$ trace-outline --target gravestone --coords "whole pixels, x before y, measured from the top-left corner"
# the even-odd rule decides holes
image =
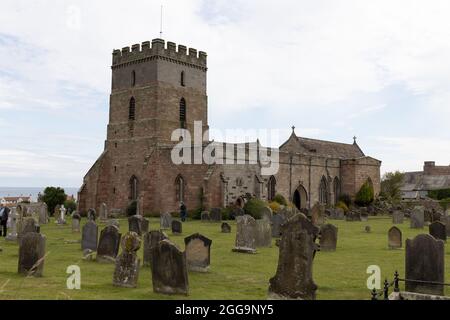
[[[424,226],[424,208],[422,207],[416,206],[411,213],[410,218],[410,227],[413,228],[423,228]]]
[[[319,228],[313,224],[304,214],[298,214],[286,222],[282,227],[282,235],[279,245],[279,255],[277,271],[274,277],[269,280],[269,299],[292,299],[315,300],[317,287],[313,280],[313,261],[317,248],[316,239],[319,234]]]
[[[404,217],[404,213],[401,211],[397,210],[393,212],[392,217],[392,223],[395,224],[403,224]]]
[[[321,225],[325,223],[325,210],[323,206],[318,203],[316,203],[311,210],[311,222],[315,225]]]
[[[172,223],[172,227],[171,227],[173,235],[174,234],[181,234],[182,232],[182,224],[181,222],[177,220],[173,220]]]
[[[326,224],[320,227],[320,251],[336,251],[337,242],[338,228],[335,226],[331,224]]]
[[[97,251],[98,233],[98,227],[96,223],[92,220],[90,220],[83,226],[82,231],[82,235],[81,248],[83,251],[88,250]]]
[[[211,221],[216,222],[220,222],[222,221],[222,217],[221,208],[212,208],[211,210],[210,217]]]
[[[45,243],[46,241],[45,236],[35,232],[29,232],[24,234],[20,241],[19,250],[18,273],[29,276],[41,277],[43,274],[44,263],[45,249]]]
[[[346,221],[354,222],[355,221],[361,221],[361,213],[357,211],[352,210],[348,212],[346,216]]]
[[[104,221],[108,219],[108,211],[106,203],[102,203],[100,206],[99,211],[99,216],[100,220]]]
[[[284,217],[280,214],[274,214],[272,217],[272,237],[277,238],[279,238],[281,235],[281,227],[282,225],[285,221]]]
[[[152,254],[151,255],[152,250],[159,242],[163,240],[168,239],[167,235],[165,234],[161,231],[151,231],[144,234],[144,244],[143,261],[143,265],[147,267],[152,265],[151,264]]]
[[[113,277],[113,285],[122,287],[133,288],[137,287],[138,277],[139,277],[140,261],[136,252],[140,249],[141,241],[137,233],[133,232],[128,232],[122,239],[121,243],[122,253],[117,257],[115,265],[115,269]]]
[[[129,231],[135,232],[140,236],[141,236],[147,232],[148,232],[149,222],[148,220],[143,217],[139,215],[135,215],[128,218],[129,227]]]
[[[187,267],[189,271],[200,272],[208,272],[210,265],[210,251],[212,240],[209,239],[198,233],[196,233],[184,239],[185,245],[185,250]]]
[[[365,226],[365,232],[367,233],[371,233],[371,227],[369,226]]]
[[[81,216],[78,215],[79,218],[76,218],[75,215],[72,219],[72,232],[75,233],[81,232],[80,231],[80,226]]]
[[[120,221],[117,219],[110,219],[106,222],[106,226],[116,226],[120,231]]]
[[[88,220],[92,221],[96,221],[96,217],[97,217],[95,209],[92,208],[88,210],[87,216]]]
[[[17,241],[18,237],[17,228],[17,224],[19,216],[16,211],[16,208],[12,208],[8,218],[8,226],[9,232],[6,238],[4,239],[7,241],[13,241],[13,242]]]
[[[446,223],[446,233],[447,237],[450,237],[450,208],[446,213],[444,218],[446,222],[445,225]]]
[[[271,220],[266,219],[268,218],[262,218],[264,219],[260,219],[256,220],[256,244],[255,242],[256,247],[271,247],[272,241],[272,237]]]
[[[402,247],[402,233],[400,229],[394,226],[390,228],[388,232],[388,245],[389,249],[397,249]]]
[[[364,212],[360,214],[360,221],[365,222],[369,221],[368,220],[368,213]]]
[[[205,211],[201,213],[201,221],[204,222],[210,222],[211,220],[210,213],[207,211]]]
[[[257,228],[255,219],[249,215],[240,216],[236,217],[237,225],[236,239],[235,243],[235,247],[232,251],[236,252],[247,253],[256,253],[256,236]]]
[[[65,218],[67,210],[64,206],[65,205],[61,205],[61,206],[59,210],[59,217],[56,222],[59,225],[64,225],[66,224],[66,220]]]
[[[188,285],[188,277],[186,260],[186,256],[185,252],[180,251],[178,247],[168,240],[162,240],[152,248],[152,265],[151,263],[153,290],[155,293],[168,294],[179,294],[188,295],[189,288]]]
[[[221,228],[221,232],[224,233],[231,233],[231,226],[227,223],[223,222],[225,223],[222,223]]]
[[[444,275],[445,271],[444,264],[444,243],[442,240],[438,240],[427,234],[421,234],[412,239],[406,239],[406,246],[405,269],[405,279],[423,281],[444,283]],[[444,285],[422,283],[410,281],[406,281],[406,291],[419,293],[439,295],[444,295]]]
[[[172,217],[170,213],[162,213],[160,216],[160,228],[163,229],[171,229],[172,223]]]
[[[39,209],[39,223],[40,225],[47,224],[48,222],[48,208],[46,204],[47,203],[41,203]]]
[[[345,213],[343,209],[341,208],[335,208],[335,209],[331,211],[331,213],[330,218],[336,220],[344,220],[345,216]]]
[[[37,232],[37,228],[35,219],[30,217],[26,218],[25,218],[22,225],[22,229],[20,234],[20,238],[21,238],[27,233],[33,232]]]
[[[121,236],[117,227],[113,226],[109,226],[104,228],[101,232],[98,246],[97,251],[97,261],[102,262],[115,262],[115,259],[117,256],[120,244]]]
[[[433,236],[434,238],[439,239],[445,241],[447,240],[446,227],[447,226],[443,223],[439,221],[435,221],[429,225],[429,234]]]
[[[273,213],[271,208],[266,206],[262,208],[260,213],[261,215],[261,219],[265,219],[269,221],[273,220],[272,219]]]

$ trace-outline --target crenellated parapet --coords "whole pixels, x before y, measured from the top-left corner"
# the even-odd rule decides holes
[[[207,65],[207,54],[202,51],[197,51],[196,49],[192,48],[187,49],[187,47],[183,45],[177,45],[172,42],[166,42],[162,39],[153,39],[151,42],[147,41],[140,44],[135,44],[130,47],[125,47],[120,50],[113,50],[113,57],[112,68],[132,63],[137,63],[148,60],[157,59],[161,59],[184,64],[199,68],[206,69]]]

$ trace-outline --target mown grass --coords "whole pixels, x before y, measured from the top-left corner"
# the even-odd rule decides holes
[[[168,232],[169,238],[184,249],[183,238],[197,231],[213,240],[211,251],[211,268],[208,274],[189,273],[190,293],[188,297],[180,296],[168,296],[153,293],[150,269],[142,267],[140,273],[138,287],[134,289],[113,287],[112,280],[114,265],[82,260],[81,243],[64,243],[68,240],[79,240],[81,235],[71,233],[70,220],[66,226],[57,226],[54,221],[41,227],[41,233],[46,234],[48,255],[45,261],[44,274],[43,278],[25,278],[17,273],[18,255],[18,245],[0,240],[0,247],[4,249],[0,254],[0,299],[155,299],[267,299],[268,280],[275,274],[278,258],[278,248],[273,240],[272,248],[259,248],[257,254],[253,255],[231,252],[234,244],[236,225],[231,221],[232,234],[221,234],[219,223],[202,223],[198,221],[190,221],[183,224],[183,235],[175,236]],[[366,286],[367,277],[366,270],[369,265],[379,265],[382,271],[382,276],[392,280],[395,269],[404,277],[404,249],[390,251],[387,247],[387,231],[391,226],[391,219],[386,217],[371,217],[369,222],[329,221],[339,227],[337,252],[320,252],[315,255],[313,277],[318,286],[317,299],[370,299],[370,293]],[[81,267],[81,290],[70,290],[66,289],[67,267],[75,264]],[[404,225],[397,225],[403,231],[403,241],[418,234],[429,232],[427,227],[421,230],[409,229],[409,222],[405,221]],[[128,230],[128,223],[124,219],[120,221],[122,235]],[[151,219],[150,226],[151,230],[159,228],[159,219]],[[450,249],[446,246],[446,266],[450,261]],[[366,233],[363,228],[367,225],[371,226],[371,233]],[[138,251],[142,261],[143,248]]]

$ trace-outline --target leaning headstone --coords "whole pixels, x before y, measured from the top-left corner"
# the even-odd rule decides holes
[[[317,248],[316,239],[319,233],[319,228],[311,223],[304,214],[298,214],[286,222],[282,227],[282,236],[280,240],[278,265],[276,274],[269,282],[269,299],[292,299],[315,300],[317,287],[313,280],[313,261]]]
[[[231,226],[227,223],[223,222],[225,223],[222,223],[221,228],[221,232],[224,233],[231,233]]]
[[[260,213],[261,215],[261,219],[265,219],[269,221],[273,220],[272,219],[273,213],[271,208],[266,206],[262,208]]]
[[[179,294],[188,295],[188,277],[186,260],[186,256],[185,252],[180,251],[178,247],[168,240],[162,240],[152,250],[152,276],[153,290],[155,293],[168,294]]]
[[[410,216],[410,227],[413,228],[423,228],[424,226],[424,208],[422,207],[418,207],[418,206],[414,208]]]
[[[74,213],[72,216],[72,232],[76,233],[80,232],[80,227],[81,217],[78,213]]]
[[[8,226],[9,232],[6,238],[4,239],[7,241],[17,241],[18,237],[17,226],[17,221],[19,217],[19,216],[17,213],[15,208],[12,208],[8,218]]]
[[[395,224],[403,224],[404,217],[404,213],[401,211],[397,210],[393,212],[392,217],[392,223]]]
[[[389,249],[397,249],[402,247],[402,233],[400,229],[394,226],[390,228],[388,232],[388,245]]]
[[[245,215],[236,217],[237,225],[236,238],[234,252],[251,253],[256,253],[256,231],[257,233],[256,220],[249,215]]]
[[[143,261],[143,265],[147,267],[147,266],[151,266],[151,262],[152,256],[151,252],[154,247],[161,241],[167,239],[168,239],[167,235],[165,234],[161,231],[151,231],[144,234],[144,244]]]
[[[146,232],[148,231],[148,219],[145,223],[144,220],[147,220],[142,217],[143,216],[138,215],[134,215],[128,218],[129,227],[129,231],[131,232],[134,232],[138,234],[140,236]],[[147,230],[143,230],[146,224],[147,227]]]
[[[439,295],[444,295],[444,285],[438,284],[422,283],[425,282],[433,282],[444,283],[444,275],[445,271],[444,262],[444,258],[445,254],[444,249],[444,243],[442,240],[438,240],[427,234],[421,234],[412,239],[406,239],[406,246],[405,269],[405,277],[409,280],[415,280],[423,282],[406,281],[406,291],[428,294]]]
[[[90,220],[83,226],[82,231],[82,236],[81,247],[83,251],[87,250],[88,249],[93,251],[97,251],[98,233],[98,227],[97,225],[94,221]]]
[[[210,222],[211,220],[210,213],[207,211],[203,211],[201,214],[201,221],[204,222]]]
[[[39,223],[40,225],[47,224],[48,222],[48,208],[46,204],[47,203],[41,203],[40,207],[39,208]]]
[[[256,220],[256,244],[255,242],[256,247],[271,247],[272,241],[272,236],[271,221],[266,218],[262,218],[264,219],[260,219]]]
[[[41,277],[43,274],[44,263],[45,249],[45,243],[46,241],[45,236],[35,232],[27,232],[21,239],[19,249],[18,273],[29,276]]]
[[[316,203],[311,210],[311,220],[314,225],[321,225],[325,223],[325,208],[321,205],[318,203]]]
[[[171,229],[172,223],[172,217],[170,213],[162,213],[160,216],[160,228],[163,229]]]
[[[88,220],[92,221],[96,221],[96,215],[97,217],[95,209],[92,208],[88,210],[87,216]]]
[[[447,240],[446,227],[446,225],[439,221],[435,221],[429,225],[429,234],[433,236],[434,238],[439,239],[445,241]]]
[[[109,226],[104,228],[101,232],[98,246],[97,251],[97,261],[102,262],[115,262],[118,252],[120,244],[121,236],[119,229],[114,226]]]
[[[99,216],[100,220],[104,221],[108,219],[108,211],[106,203],[102,203],[100,206],[99,212]]]
[[[122,253],[118,256],[116,260],[115,269],[113,277],[113,285],[122,287],[133,288],[137,287],[138,277],[139,276],[140,260],[138,257],[136,252],[140,249],[141,241],[137,233],[133,232],[129,232],[122,238],[121,245],[122,249]]]
[[[338,228],[335,226],[331,224],[326,224],[320,227],[320,251],[336,251],[337,242]]]
[[[183,239],[185,243],[185,248],[186,258],[188,270],[196,272],[208,272],[210,265],[210,250],[212,242],[213,241],[198,233],[197,233]]]
[[[221,209],[219,208],[212,208],[211,210],[210,217],[212,222],[221,222],[222,220],[222,216]]]
[[[281,227],[282,225],[285,221],[284,217],[280,214],[274,214],[272,217],[272,237],[277,238],[279,238],[281,235]]]
[[[177,220],[173,220],[172,223],[171,230],[172,228],[172,233],[175,234],[181,234],[182,232],[182,224],[181,222]]]

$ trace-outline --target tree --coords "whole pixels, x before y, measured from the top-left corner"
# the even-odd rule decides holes
[[[75,211],[77,207],[77,205],[75,201],[71,199],[67,199],[64,203],[64,207],[68,210],[67,211],[69,214]]]
[[[366,206],[370,204],[374,201],[374,191],[372,185],[368,182],[370,181],[366,181],[361,187],[355,198],[355,203],[359,206]]]
[[[397,201],[401,200],[401,191],[400,189],[403,183],[404,178],[404,174],[399,171],[394,171],[396,172],[388,172],[384,174],[381,183],[381,192],[383,196],[391,200]]]
[[[46,203],[51,216],[53,214],[56,206],[59,205],[63,205],[66,200],[67,196],[63,188],[57,187],[46,187],[44,191],[44,193],[41,197],[40,200]]]

